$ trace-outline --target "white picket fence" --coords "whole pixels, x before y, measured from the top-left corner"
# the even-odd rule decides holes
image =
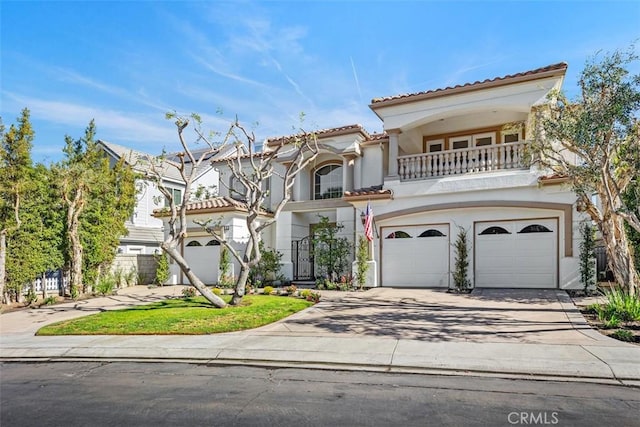
[[[42,277],[37,278],[33,283],[35,286],[35,293],[41,293],[43,289],[43,282],[47,292],[58,292],[58,293],[69,285],[69,277],[64,274],[62,270],[55,271],[51,271],[46,273],[44,279],[44,281]],[[30,286],[24,286],[23,289],[23,294],[27,294],[29,290]]]

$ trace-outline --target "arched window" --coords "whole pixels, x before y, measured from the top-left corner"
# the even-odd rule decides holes
[[[553,231],[544,226],[539,224],[532,224],[525,227],[517,233],[544,233],[551,232]]]
[[[488,228],[487,228],[480,233],[478,234],[483,235],[487,235],[506,234],[511,234],[510,232],[503,228],[498,226],[493,226]]]
[[[205,246],[220,246],[220,242],[214,239],[208,242],[207,242]]]
[[[342,165],[330,164],[320,168],[314,172],[314,200],[339,198],[343,196],[342,181]]]
[[[199,242],[194,240],[194,241],[189,242],[186,246],[189,247],[199,247],[203,245]]]
[[[411,238],[411,236],[407,233],[403,231],[396,231],[391,233],[385,238],[389,239],[398,238]]]
[[[447,236],[440,231],[435,229],[434,229],[429,229],[420,234],[419,237],[440,237]]]

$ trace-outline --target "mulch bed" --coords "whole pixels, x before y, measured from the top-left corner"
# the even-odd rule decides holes
[[[615,328],[608,327],[598,319],[597,313],[593,309],[583,308],[582,307],[581,312],[583,316],[593,329],[594,328],[604,335],[608,336],[615,339],[620,339],[615,336],[612,336],[616,331],[621,330],[629,331],[632,335],[632,341],[626,341],[640,346],[640,321],[620,322],[619,326]]]

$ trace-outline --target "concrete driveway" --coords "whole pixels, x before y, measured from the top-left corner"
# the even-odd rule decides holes
[[[365,292],[340,293],[323,291],[323,302],[310,309],[273,324],[261,328],[257,331],[293,335],[332,335],[336,334],[423,340],[432,342],[443,341],[468,342],[504,342],[583,345],[606,341],[611,345],[617,341],[603,336],[589,327],[564,291],[555,290],[501,289],[476,289],[470,294],[452,294],[438,289],[407,289],[375,288]]]

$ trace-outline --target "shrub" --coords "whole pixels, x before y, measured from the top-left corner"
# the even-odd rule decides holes
[[[616,328],[620,326],[620,319],[614,314],[609,317],[610,318],[601,319],[599,320],[603,320],[604,327],[607,328]]]
[[[137,269],[135,268],[131,268],[128,272],[124,274],[124,280],[127,286],[133,286],[136,282],[138,274]]]
[[[195,288],[191,287],[186,287],[182,289],[182,292],[183,298],[191,298],[196,296],[196,292]]]
[[[309,289],[304,289],[299,292],[300,297],[307,299],[311,294],[313,292]]]
[[[610,334],[610,336],[621,341],[632,342],[634,341],[634,336],[632,332],[628,330],[620,329]]]
[[[26,305],[30,305],[37,301],[37,296],[33,287],[29,287],[29,288],[26,295],[25,296],[25,303]]]
[[[261,240],[259,243],[259,249],[261,256],[260,262],[250,270],[250,279],[258,283],[266,282],[270,283],[282,277],[280,273],[281,265],[282,253],[273,249],[269,249],[265,248],[264,244]]]
[[[345,272],[349,263],[352,246],[348,239],[344,237],[338,237],[338,235],[344,227],[343,225],[330,223],[328,217],[319,215],[320,221],[314,229],[313,240],[313,250],[314,260],[317,266],[318,272],[323,276],[334,279]]]
[[[168,280],[170,276],[170,267],[168,257],[164,251],[160,254],[154,255],[157,263],[155,282],[159,285],[164,285]]]
[[[611,315],[615,315],[624,321],[640,321],[640,298],[637,296],[633,296],[621,288],[613,288],[606,292],[607,302],[603,308]]]
[[[116,286],[117,277],[113,275],[107,275],[99,278],[96,284],[95,289],[96,293],[103,296],[107,295],[111,295]]]
[[[297,291],[297,287],[294,285],[290,285],[285,288],[285,292],[289,295],[295,295],[295,294]]]
[[[53,296],[48,296],[48,297],[44,299],[43,304],[46,305],[52,305],[56,303],[57,302],[57,298],[56,297],[52,295]]]
[[[583,285],[584,292],[587,293],[596,286],[594,257],[595,245],[595,231],[592,225],[585,221],[581,229],[581,237],[579,263],[581,281]]]
[[[368,249],[368,242],[366,238],[362,236],[358,236],[358,240],[356,254],[356,271],[355,278],[358,285],[361,290],[362,290],[366,283],[368,268],[369,270],[368,257],[369,256]]]
[[[307,297],[305,298],[309,301],[313,301],[311,302],[317,303],[320,301],[320,297],[321,297],[320,293],[311,291]]]
[[[459,229],[456,240],[454,244],[455,259],[454,263],[455,265],[453,275],[454,284],[458,292],[464,292],[469,290],[471,283],[468,277],[469,256],[468,237],[468,231],[462,227],[458,226]]]
[[[263,294],[266,295],[271,295],[273,293],[274,289],[272,286],[265,286],[263,289]]]

